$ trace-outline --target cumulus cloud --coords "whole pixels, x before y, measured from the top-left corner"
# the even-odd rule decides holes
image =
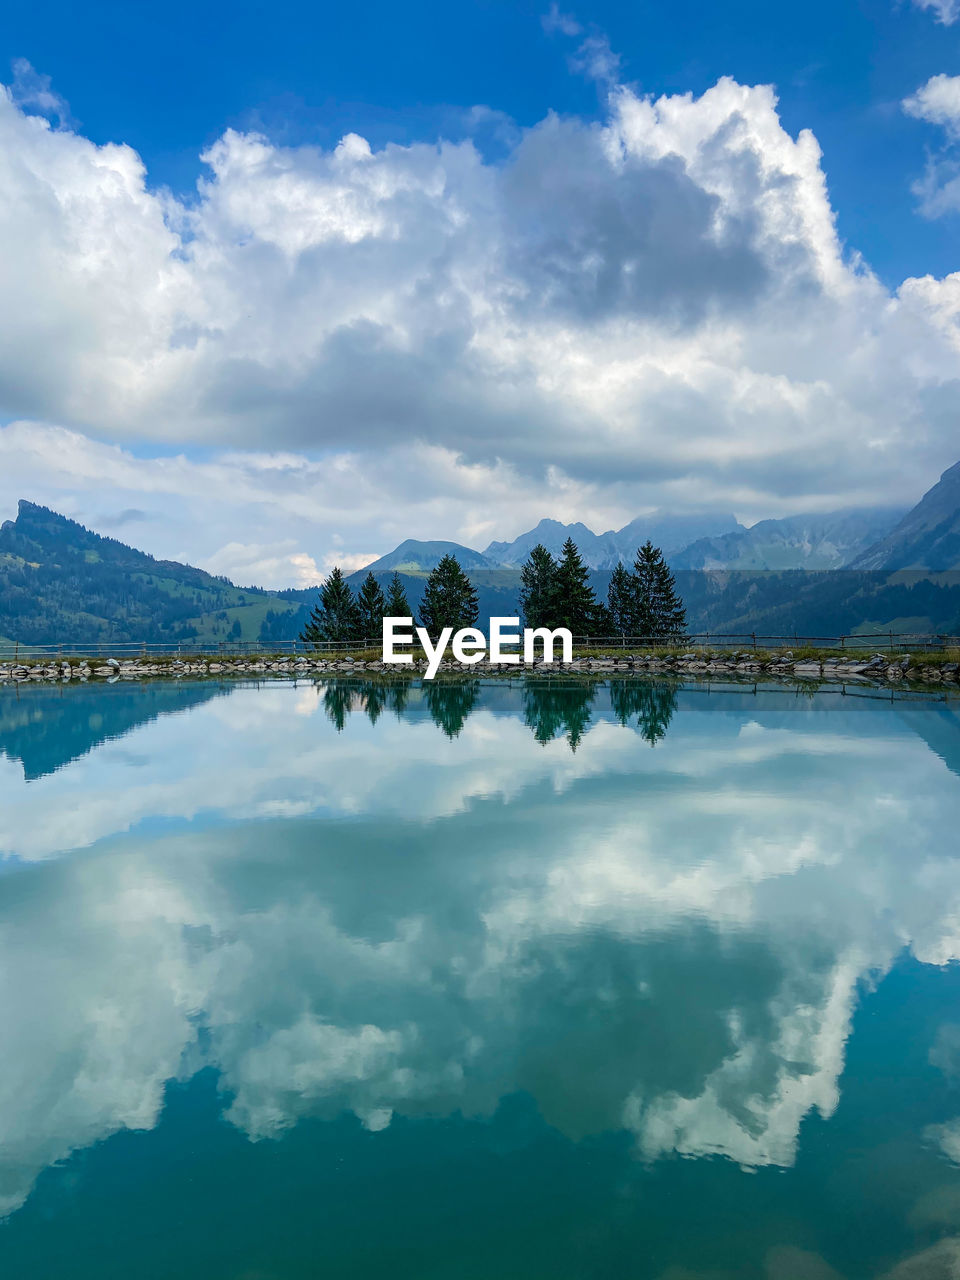
[[[469,139],[380,148],[351,132],[333,150],[278,146],[259,135],[228,130],[203,155],[205,173],[192,200],[153,190],[138,154],[121,144],[99,146],[0,95],[0,232],[8,249],[0,266],[0,380],[6,417],[55,424],[121,445],[294,451],[311,463],[331,454],[360,473],[369,459],[388,455],[397,469],[384,510],[413,519],[405,488],[427,450],[464,476],[484,474],[492,511],[507,507],[518,485],[543,498],[564,486],[583,495],[577,514],[603,529],[652,507],[726,506],[748,516],[917,497],[955,457],[954,422],[960,335],[955,279],[907,281],[892,294],[838,240],[816,139],[807,130],[792,138],[780,124],[774,91],[723,80],[704,93],[648,98],[610,82],[600,122],[548,115],[533,128],[513,131],[504,157],[486,161]],[[355,554],[391,546],[386,518],[345,549]],[[455,528],[407,523],[401,535],[456,536]],[[419,476],[414,492],[441,506],[444,493]],[[276,523],[256,541],[272,546],[289,535]],[[488,536],[510,536],[528,525],[518,520]],[[555,505],[540,505],[531,516],[562,515]],[[571,23],[558,12],[547,20],[560,30]]]

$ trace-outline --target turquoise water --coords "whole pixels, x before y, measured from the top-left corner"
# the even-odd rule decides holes
[[[757,1280],[936,1280],[960,1275],[960,720],[957,703],[628,681],[594,685],[478,681],[414,686],[347,682],[0,688],[0,1274],[12,1280],[299,1280],[303,1278]]]

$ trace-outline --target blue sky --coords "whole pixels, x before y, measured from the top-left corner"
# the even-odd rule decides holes
[[[595,85],[567,68],[573,42],[544,30],[545,2],[369,3],[365,5],[251,2],[144,5],[105,2],[82,6],[57,0],[44,6],[13,6],[4,18],[1,66],[24,57],[54,82],[86,136],[100,142],[125,140],[144,156],[152,180],[191,192],[201,169],[197,157],[227,126],[258,129],[279,142],[333,146],[346,131],[362,133],[373,145],[463,135],[462,112],[482,103],[529,127],[548,109],[590,118],[600,115]],[[933,144],[928,127],[905,116],[898,104],[934,73],[960,74],[960,23],[947,26],[905,0],[735,1],[728,4],[683,0],[674,4],[596,2],[573,12],[585,28],[604,32],[621,61],[624,78],[646,94],[700,93],[726,74],[745,84],[772,83],[778,89],[781,120],[791,133],[810,127],[820,142],[841,235],[891,284],[907,276],[955,270],[958,223],[918,221],[910,185],[922,170],[925,148]]]
[[[409,536],[448,537],[481,548],[550,516],[610,529],[649,509],[733,511],[740,519],[913,502],[960,453],[960,2],[953,0],[865,0],[861,3],[597,4],[568,9],[537,3],[310,6],[304,4],[66,5],[12,9],[0,37],[0,232],[8,253],[0,267],[0,517],[13,514],[18,496],[44,502],[153,551],[268,584],[304,583],[337,558],[354,567]]]

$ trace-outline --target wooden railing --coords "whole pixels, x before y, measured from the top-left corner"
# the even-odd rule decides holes
[[[349,642],[326,641],[305,646],[301,641],[144,641],[61,642],[53,645],[0,640],[0,662],[54,662],[68,658],[112,658],[128,660],[196,656],[211,658],[253,658],[266,655],[292,657],[375,650],[381,648],[381,636]],[[960,635],[886,632],[863,635],[808,636],[793,634],[773,636],[756,633],[693,633],[680,637],[622,636],[574,637],[574,649],[614,649],[634,651],[663,647],[700,651],[798,650],[808,648],[866,651],[936,652],[960,646]]]

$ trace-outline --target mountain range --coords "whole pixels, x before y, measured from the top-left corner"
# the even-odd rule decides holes
[[[415,610],[427,575],[445,553],[456,555],[478,589],[481,617],[516,614],[521,565],[538,541],[557,554],[567,537],[573,537],[590,569],[597,594],[605,596],[612,568],[633,559],[637,547],[648,538],[663,549],[677,577],[692,630],[832,635],[862,630],[960,632],[960,462],[910,510],[863,509],[762,521],[748,528],[723,511],[682,517],[659,513],[635,519],[621,529],[596,535],[584,525],[547,520],[509,542],[493,541],[481,552],[453,542],[409,540],[348,578],[355,587],[371,571],[382,580],[399,571]],[[75,646],[93,642],[156,641],[205,644],[238,640],[268,643],[295,639],[316,599],[316,588],[276,591],[240,586],[192,566],[155,558],[28,501],[20,501],[17,519],[0,524],[0,640]]]
[[[656,514],[635,519],[620,529],[597,534],[581,523],[566,524],[547,518],[510,542],[493,541],[481,552],[453,542],[407,540],[359,572],[430,572],[444,554],[454,554],[466,570],[519,569],[538,542],[558,557],[567,538],[574,540],[586,565],[593,570],[611,570],[621,563],[632,564],[638,548],[648,539],[662,550],[673,569],[805,569],[814,570],[843,568],[872,548],[893,531],[905,515],[903,508],[870,508],[765,520],[746,528],[731,514],[716,512],[691,517]]]
[[[572,537],[587,565],[594,569],[614,569],[618,563],[633,561],[638,547],[649,538],[669,559],[684,547],[701,539],[723,536],[744,529],[731,513],[710,512],[697,516],[676,516],[660,513],[635,519],[619,530],[597,535],[581,523],[567,525],[545,518],[533,529],[510,542],[491,542],[482,554],[492,567],[520,568],[535,545],[541,543],[556,556],[568,537]]]

